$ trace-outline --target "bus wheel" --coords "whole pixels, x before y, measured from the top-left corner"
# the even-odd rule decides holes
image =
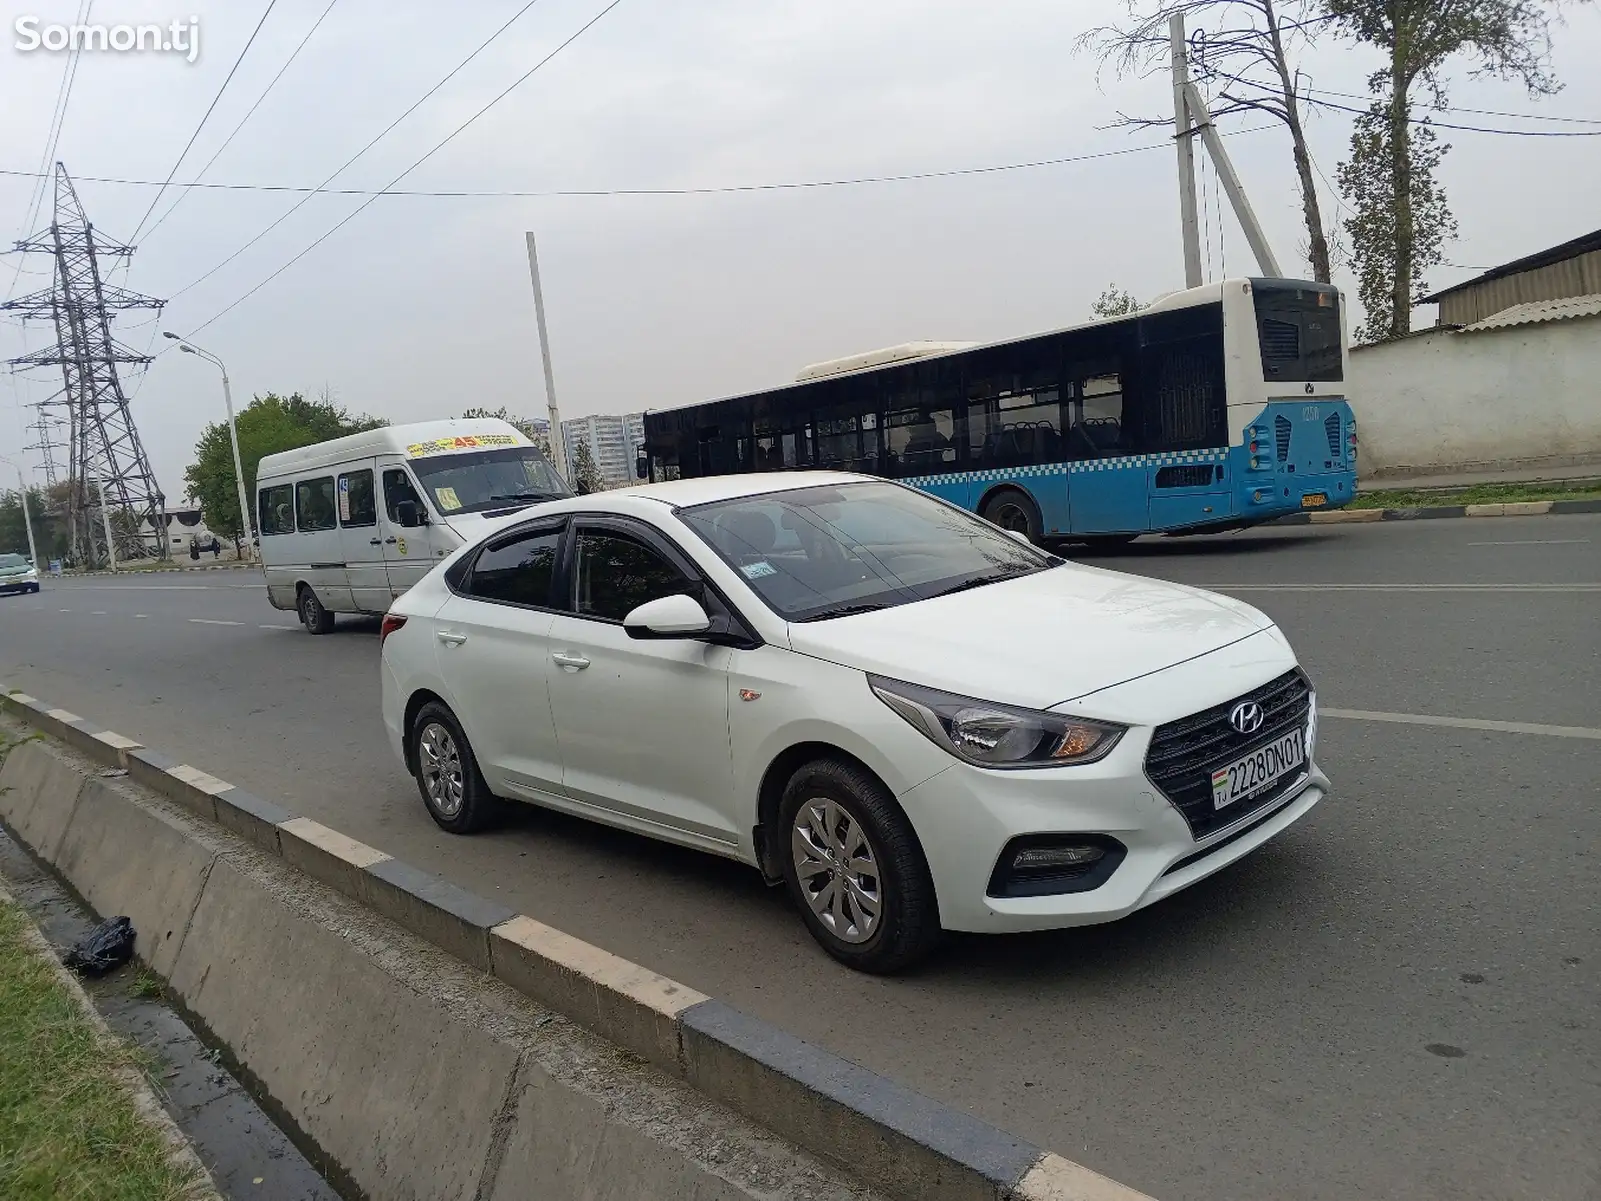
[[[1022,492],[1008,489],[997,492],[985,501],[981,514],[987,520],[1005,530],[1026,535],[1032,543],[1039,544],[1042,534],[1042,525],[1039,511],[1032,499]]]

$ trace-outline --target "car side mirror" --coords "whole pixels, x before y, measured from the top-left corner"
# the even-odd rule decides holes
[[[635,468],[636,479],[647,479],[649,475],[649,469],[648,458],[645,452],[641,451],[636,455]]]
[[[689,595],[677,594],[650,601],[637,607],[626,615],[623,622],[625,631],[631,639],[664,639],[691,638],[710,631],[712,623],[702,605]]]
[[[412,499],[403,499],[396,502],[396,518],[399,525],[404,528],[416,528],[425,524],[425,516],[419,503]]]

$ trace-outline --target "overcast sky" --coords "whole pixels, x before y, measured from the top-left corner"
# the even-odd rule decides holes
[[[786,382],[802,364],[912,339],[993,339],[1076,322],[1110,280],[1144,298],[1182,286],[1173,154],[1162,133],[1107,129],[1119,110],[1160,114],[1172,104],[1166,79],[1118,79],[1072,51],[1076,35],[1114,14],[1111,5],[1083,0],[625,1],[405,181],[403,188],[548,191],[760,184],[1002,165],[1155,145],[1152,151],[1040,168],[910,182],[720,195],[535,198],[383,198],[195,340],[227,361],[239,404],[253,393],[332,390],[342,404],[398,422],[456,414],[474,404],[539,414],[545,406],[522,231],[538,233],[559,400],[565,416],[665,407]],[[342,0],[205,178],[220,183],[316,185],[437,81],[525,1]],[[81,57],[56,156],[76,176],[163,181],[267,6],[265,0],[95,0],[91,20],[110,23],[199,18],[200,55],[87,53]],[[1601,186],[1601,138],[1513,138],[1456,131],[1442,172],[1462,233],[1428,283],[1439,286],[1594,229]],[[300,200],[287,194],[194,190],[155,232],[142,234],[125,285],[171,301],[159,325],[134,312],[118,323],[128,345],[163,349],[158,329],[194,331],[363,203],[360,197],[318,196],[226,268],[178,294]],[[379,189],[603,8],[607,0],[540,0],[490,48],[333,185]],[[0,1],[0,170],[35,171],[44,152],[65,56],[15,50],[17,17],[71,23],[79,0]],[[172,352],[126,380],[138,425],[166,493],[176,499],[200,428],[222,412],[216,369]],[[1590,5],[1557,30],[1555,65],[1566,91],[1536,103],[1510,84],[1453,76],[1453,105],[1601,120],[1601,11]],[[279,0],[175,179],[193,180],[287,59],[328,0]],[[1277,128],[1233,136],[1228,144],[1287,274],[1306,272],[1286,136]],[[95,225],[113,238],[131,238],[155,189],[83,179],[78,188]],[[1317,87],[1359,93],[1374,56],[1330,41],[1304,60]],[[0,383],[0,455],[23,445],[21,407],[61,387],[54,370]],[[1202,175],[1211,196],[1210,273],[1256,273],[1233,217],[1218,217],[1214,180]],[[1350,118],[1329,112],[1311,120],[1312,151],[1329,178],[1346,151]],[[0,238],[22,235],[33,179],[0,176]],[[1455,113],[1443,121],[1545,130],[1587,128]],[[0,357],[21,353],[23,333],[10,318],[0,325]],[[22,274],[17,294],[49,284],[49,275]],[[1243,132],[1264,123],[1246,114],[1225,124]],[[0,284],[11,286],[16,255],[4,256]],[[49,341],[44,327],[30,327],[29,350]],[[29,255],[25,272],[49,271],[48,259]]]

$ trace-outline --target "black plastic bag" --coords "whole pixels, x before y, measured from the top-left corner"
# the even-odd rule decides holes
[[[101,923],[68,951],[63,960],[66,966],[85,975],[100,976],[127,962],[132,958],[136,934],[127,916],[118,916]]]

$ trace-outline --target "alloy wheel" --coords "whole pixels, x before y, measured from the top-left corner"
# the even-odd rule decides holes
[[[447,820],[455,818],[461,811],[464,801],[464,787],[461,757],[452,733],[441,724],[432,722],[425,726],[418,740],[418,765],[422,784],[432,806],[439,815]]]
[[[832,935],[844,943],[859,944],[868,941],[878,929],[883,911],[882,883],[876,851],[861,823],[845,806],[832,798],[816,797],[805,801],[797,811],[792,829],[792,854],[802,894],[815,916]]]

